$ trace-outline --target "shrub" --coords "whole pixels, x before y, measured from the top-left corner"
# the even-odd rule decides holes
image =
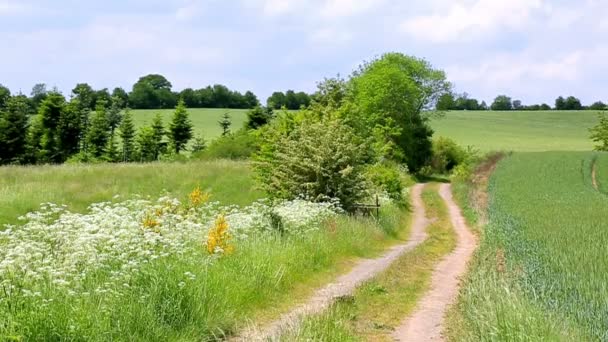
[[[377,164],[368,167],[366,171],[366,177],[371,184],[377,189],[388,194],[390,198],[398,202],[402,201],[402,196],[403,186],[400,172],[395,165]]]
[[[433,141],[433,153],[431,161],[431,167],[433,172],[438,173],[446,173],[452,171],[457,166],[466,162],[468,158],[467,151],[458,145],[451,139],[443,137],[439,137]]]
[[[364,162],[367,156],[365,146],[360,138],[355,135],[350,127],[337,120],[315,122],[305,121],[295,126],[291,133],[275,134],[268,130],[264,143],[265,149],[257,155],[254,165],[259,181],[270,196],[289,199],[303,197],[315,202],[322,202],[338,199],[343,209],[349,211],[353,210],[354,204],[366,195],[366,190],[364,174]]]
[[[259,149],[259,145],[256,136],[253,132],[249,132],[245,130],[240,130],[235,133],[220,137],[215,140],[204,150],[192,154],[192,158],[199,159],[231,159],[235,160],[242,159],[248,159]]]

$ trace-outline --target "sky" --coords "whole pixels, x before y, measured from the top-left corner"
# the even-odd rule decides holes
[[[347,77],[359,64],[388,52],[400,52],[426,59],[436,68],[445,70],[456,91],[489,102],[498,94],[506,94],[527,104],[544,102],[552,104],[558,95],[575,95],[588,104],[597,100],[608,102],[608,0],[232,0],[0,0],[0,83],[17,92],[29,93],[35,83],[45,83],[50,87],[55,86],[67,95],[77,82],[87,82],[97,89],[120,86],[129,90],[141,75],[156,73],[166,76],[177,91],[189,87],[198,88],[217,83],[242,91],[251,90],[263,101],[275,90],[315,91],[318,80],[339,74]]]

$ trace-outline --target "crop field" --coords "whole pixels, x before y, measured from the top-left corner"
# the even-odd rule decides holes
[[[588,151],[592,149],[588,129],[597,123],[597,111],[511,111],[507,112],[493,111],[452,111],[446,113],[444,118],[432,121],[431,125],[435,130],[437,136],[445,136],[453,139],[458,143],[464,146],[472,145],[484,152],[495,151],[511,151],[526,152],[549,151]]]
[[[90,204],[112,200],[117,195],[124,199],[137,195],[144,196],[158,196],[165,192],[176,197],[183,197],[197,186],[212,193],[212,201],[219,201],[225,204],[247,205],[264,195],[255,188],[248,164],[244,162],[220,161],[193,161],[186,163],[116,164],[39,166],[8,166],[0,168],[0,229],[3,224],[16,223],[19,216],[39,209],[41,203],[49,202],[57,204],[65,204],[71,211],[84,212]]]
[[[221,119],[224,113],[229,113],[232,121],[231,131],[235,131],[243,127],[246,117],[247,110],[237,109],[217,109],[213,108],[201,109],[196,108],[192,109],[188,109],[189,115],[194,127],[194,135],[200,134],[208,141],[212,140],[221,135],[222,129],[218,123]],[[166,128],[169,126],[174,110],[132,110],[133,120],[136,127],[140,127],[144,125],[149,125],[156,114],[160,113]]]
[[[462,319],[453,323],[452,338],[456,340],[608,340],[607,288],[608,230],[606,195],[594,189],[591,178],[592,161],[597,158],[597,173],[600,184],[608,184],[608,155],[588,152],[548,152],[543,153],[517,153],[501,161],[490,182],[489,223],[476,261],[472,266],[472,272],[464,288],[458,309],[462,314]]]

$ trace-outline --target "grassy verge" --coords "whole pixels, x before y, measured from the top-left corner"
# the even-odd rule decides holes
[[[116,194],[123,198],[135,195],[158,197],[164,191],[175,197],[182,198],[197,186],[212,193],[212,200],[228,204],[246,205],[264,196],[261,192],[255,189],[248,164],[244,162],[218,161],[197,162],[193,161],[186,163],[114,164],[42,166],[30,166],[24,167],[16,166],[0,167],[0,230],[3,223],[15,224],[19,216],[39,209],[41,203],[49,202],[57,204],[66,204],[70,210],[83,213],[90,204],[112,200]]]
[[[139,341],[162,340],[213,340],[234,333],[251,317],[271,318],[289,305],[305,296],[321,282],[348,266],[348,259],[375,256],[400,236],[402,224],[407,218],[408,213],[392,206],[384,206],[380,222],[367,219],[339,216],[326,222],[320,229],[303,234],[282,236],[273,234],[253,236],[235,244],[235,252],[220,258],[209,258],[201,240],[193,238],[190,246],[184,246],[188,254],[150,260],[125,280],[119,289],[106,284],[119,269],[97,269],[86,273],[75,294],[59,289],[60,284],[40,279],[35,293],[22,293],[10,284],[19,284],[18,280],[2,283],[4,291],[0,295],[0,340],[122,340]]]
[[[525,341],[534,340],[606,340],[606,308],[603,299],[607,297],[604,264],[597,262],[606,258],[605,216],[606,212],[605,197],[593,189],[590,182],[590,161],[595,155],[588,153],[550,152],[552,153],[516,154],[501,162],[490,182],[489,223],[485,228],[479,249],[472,265],[471,274],[465,282],[458,304],[449,315],[449,339],[456,341],[501,340]],[[598,166],[606,155],[598,155]]]
[[[415,307],[416,303],[428,288],[434,265],[455,247],[455,238],[444,203],[437,192],[437,186],[433,185],[426,188],[423,194],[423,200],[427,208],[427,216],[438,219],[428,227],[429,238],[415,250],[402,256],[382,274],[360,287],[352,297],[341,299],[325,313],[305,319],[299,329],[283,336],[283,340],[288,341],[296,340],[303,341],[349,341],[368,340],[372,341],[391,340],[390,334]]]

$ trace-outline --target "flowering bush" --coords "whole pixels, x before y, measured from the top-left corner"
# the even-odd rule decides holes
[[[6,226],[6,230],[0,232],[0,316],[8,315],[15,307],[15,303],[27,301],[31,307],[44,307],[56,299],[64,301],[69,297],[82,298],[92,295],[101,295],[105,301],[122,296],[145,267],[157,262],[178,258],[184,265],[195,265],[215,260],[207,252],[213,254],[220,249],[226,251],[238,247],[239,241],[255,236],[259,238],[271,234],[274,230],[268,213],[273,212],[279,217],[287,233],[296,235],[319,229],[323,220],[338,214],[335,206],[330,203],[313,203],[301,200],[274,202],[263,200],[244,208],[233,206],[220,206],[218,202],[204,203],[208,196],[196,191],[189,198],[190,203],[184,204],[174,198],[162,197],[155,201],[140,198],[117,203],[105,202],[91,205],[87,213],[72,213],[63,206],[45,203],[39,211],[30,213],[21,218],[25,224],[17,226]],[[183,273],[182,287],[194,278],[191,272]]]

